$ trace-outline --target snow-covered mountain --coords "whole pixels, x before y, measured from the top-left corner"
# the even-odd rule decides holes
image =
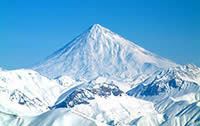
[[[173,66],[176,66],[176,64],[170,61],[152,53],[127,40],[107,29],[103,27],[96,23],[87,30],[73,40],[57,51],[51,55],[46,59],[39,64],[33,67],[33,69],[46,76],[50,78],[55,78],[59,76],[66,75],[76,79],[78,78],[93,79],[99,76],[110,77],[117,79],[123,79],[132,78],[139,74],[147,74],[160,69],[166,69]]]
[[[100,83],[96,83],[92,82],[93,83],[82,84],[73,88],[69,89],[58,98],[54,106],[50,107],[51,110],[36,116],[21,116],[17,114],[10,114],[6,112],[0,112],[0,124],[7,125],[31,125],[35,126],[40,125],[51,125],[56,126],[65,125],[76,126],[80,125],[87,126],[101,126],[116,125],[120,126],[127,125],[141,125],[145,124],[150,126],[152,124],[158,125],[164,121],[163,114],[159,114],[155,109],[153,103],[126,95],[124,92],[119,89],[120,88],[113,84]],[[10,121],[10,123],[7,122]]]
[[[6,70],[0,68],[0,125],[7,126],[41,126],[46,125],[51,126],[65,126],[63,125],[76,126],[132,126],[195,126],[200,125],[200,68],[192,64],[184,65],[179,65],[175,63],[150,52],[127,40],[107,29],[97,24],[95,24],[73,40],[41,62],[33,67],[32,69]]]
[[[141,99],[153,102],[155,108],[159,113],[163,113],[165,119],[164,120],[161,124],[165,126],[171,125],[176,126],[181,126],[200,125],[200,105],[199,107],[200,101],[200,68],[196,67],[195,65],[189,64],[187,65],[181,66],[174,68],[170,68],[167,70],[162,71],[156,75],[152,80],[152,77],[151,77],[147,79],[143,82],[134,88],[128,91],[127,94],[130,96],[134,96]]]
[[[48,106],[52,106],[57,98],[60,94],[61,89],[62,89],[60,85],[53,80],[49,80],[49,79],[32,70],[29,70],[22,69],[18,70],[9,70],[11,71],[6,70],[0,71],[0,111],[10,113],[10,114],[27,115],[39,114],[40,113],[48,110]]]
[[[154,122],[154,124],[160,124],[163,120],[163,116],[155,111],[155,109],[152,103],[146,101],[131,97],[127,95],[117,86],[115,84],[101,83],[92,82],[87,84],[77,86],[71,89],[64,93],[60,96],[55,104],[52,108],[52,109],[63,108],[71,108],[72,111],[75,111],[93,119],[98,121],[99,122],[110,125],[130,125],[144,122],[146,125],[150,124]],[[146,120],[145,122],[145,118],[156,118],[153,120]]]
[[[183,95],[184,94],[189,92],[185,92],[188,90],[192,91],[197,92],[198,89],[200,85],[200,68],[199,68],[192,64],[188,64],[188,65],[181,66],[173,68],[169,68],[169,69],[158,72],[157,74],[148,78],[136,87],[131,90],[130,89],[127,93],[130,95],[141,96],[153,96],[157,95],[161,96],[161,94],[165,94],[167,91],[167,94],[174,95],[183,91]],[[174,92],[169,92],[173,90],[178,90],[173,93]]]

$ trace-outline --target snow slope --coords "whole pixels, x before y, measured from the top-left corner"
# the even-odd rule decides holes
[[[169,94],[169,92],[172,94],[171,90],[178,90],[173,93],[173,95],[175,95],[174,93],[180,93],[182,90],[184,95],[185,94],[191,91],[196,92],[198,92],[198,89],[200,85],[200,68],[196,67],[195,65],[189,64],[187,65],[177,67],[169,68],[169,69],[158,72],[157,74],[148,78],[136,87],[131,90],[130,90],[126,93],[130,95],[140,96],[138,95],[144,96],[148,96],[161,95],[162,93],[166,94],[165,93]]]
[[[167,70],[162,71],[155,77],[145,80],[145,82],[140,84],[134,88],[128,91],[127,94],[131,96],[134,96],[141,99],[153,102],[156,110],[164,115],[164,121],[160,125],[166,126],[170,125],[175,126],[181,126],[200,125],[200,108],[199,104],[200,100],[200,85],[199,81],[200,69],[194,65],[190,64],[188,65],[180,66],[176,68],[171,68]]]
[[[36,116],[28,116],[30,117],[25,116],[21,116],[10,114],[0,112],[0,125],[3,126],[78,126],[82,125],[91,126],[103,126],[105,125],[96,121],[81,115],[77,113],[73,112],[68,109],[59,108],[61,109],[57,109],[46,112]]]
[[[142,73],[146,74],[151,73],[157,70],[161,69],[165,69],[172,66],[176,66],[176,64],[168,60],[154,54],[125,39],[109,30],[103,27],[96,23],[87,30],[77,37],[60,49],[51,55],[46,59],[37,65],[33,67],[33,69],[50,78],[55,78],[59,76],[66,75],[71,77],[75,79],[84,78],[89,80],[95,78],[99,76],[110,77],[117,79],[115,80],[123,79],[132,78],[137,75]]]
[[[19,69],[21,70],[0,71],[0,111],[7,112],[11,114],[28,115],[37,114],[48,110],[48,106],[49,106],[53,105],[55,101],[60,94],[61,88],[61,86],[53,80],[49,80],[49,79],[32,70],[31,70]]]
[[[120,126],[129,125],[142,125],[144,124],[148,126],[161,124],[164,120],[163,115],[158,113],[154,108],[153,103],[135,98],[134,98],[123,93],[116,85],[103,83],[93,84],[95,83],[84,86],[80,86],[71,89],[59,97],[57,101],[53,107],[48,111],[35,116],[31,115],[27,116],[28,115],[22,115],[0,111],[0,125],[13,126],[13,125],[18,126],[28,126],[26,125],[35,126],[41,126],[45,125],[58,126],[65,126],[63,125],[76,126],[80,125],[87,126],[97,126],[116,125]]]
[[[154,108],[153,103],[131,97],[123,93],[117,86],[113,84],[101,83],[93,83],[91,84],[85,85],[81,85],[71,89],[59,97],[52,109],[63,108],[69,108],[73,111],[75,111],[93,119],[98,121],[99,122],[110,125],[124,125],[143,124],[149,125],[153,124],[156,125],[161,124],[163,120],[164,122],[163,115],[158,113],[157,112]]]

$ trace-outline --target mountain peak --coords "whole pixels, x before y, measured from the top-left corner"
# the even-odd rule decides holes
[[[120,79],[131,78],[135,77],[138,74],[147,73],[151,73],[159,69],[164,69],[176,65],[176,64],[170,61],[148,51],[137,45],[132,42],[125,39],[119,35],[114,33],[108,29],[103,27],[98,24],[94,24],[85,32],[65,45],[64,47],[54,53],[49,57],[38,65],[33,67],[33,69],[50,78],[55,78],[63,75],[67,75],[75,79],[81,79],[79,78],[90,79],[95,78],[100,76]]]
[[[101,34],[106,31],[109,32],[107,31],[112,32],[110,30],[98,24],[93,24],[89,29],[89,34]]]
[[[93,24],[91,27],[91,29],[99,29],[104,28],[99,24]]]

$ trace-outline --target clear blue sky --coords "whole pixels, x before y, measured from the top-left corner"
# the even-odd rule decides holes
[[[93,24],[99,24],[106,27],[141,46],[146,49],[180,64],[193,63],[200,66],[200,4],[199,0],[99,0],[98,2],[94,0],[58,0],[54,1],[36,0],[0,0],[0,67],[7,69],[13,69],[31,66],[55,51],[60,48]]]

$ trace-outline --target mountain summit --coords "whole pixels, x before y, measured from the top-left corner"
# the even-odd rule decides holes
[[[100,76],[116,78],[118,79],[131,78],[139,74],[146,74],[154,72],[160,69],[166,69],[172,66],[176,66],[176,64],[168,60],[150,52],[140,47],[132,42],[125,39],[109,30],[109,29],[105,28],[98,24],[94,24],[87,30],[60,49],[51,55],[46,59],[39,64],[33,67],[33,69],[50,78],[55,78],[63,75],[67,75],[77,79],[82,78],[88,79],[92,79]]]

